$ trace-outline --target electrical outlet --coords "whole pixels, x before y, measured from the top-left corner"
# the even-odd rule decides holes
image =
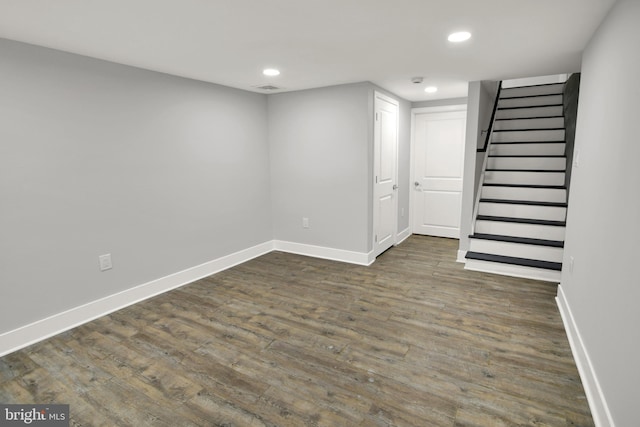
[[[302,220],[302,224],[303,228],[307,229],[310,228],[309,222],[309,218],[305,217],[303,217]]]
[[[574,267],[574,258],[575,257],[571,256],[569,258],[569,272],[572,273],[573,273]]]
[[[111,269],[112,269],[112,265],[111,254],[105,254],[100,256],[99,257],[99,263],[100,271],[105,271]]]
[[[574,156],[573,166],[576,168],[578,168],[580,164],[580,150],[576,150]]]

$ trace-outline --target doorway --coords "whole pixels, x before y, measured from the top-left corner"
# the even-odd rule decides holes
[[[373,245],[374,257],[376,257],[396,243],[397,235],[397,188],[398,124],[399,106],[397,101],[378,92],[375,92],[374,109],[374,181],[373,185],[374,203],[373,209],[374,239]]]
[[[420,108],[412,110],[411,185],[411,219],[412,233],[453,238],[459,238],[462,197],[466,127],[466,105],[456,105],[454,106]]]

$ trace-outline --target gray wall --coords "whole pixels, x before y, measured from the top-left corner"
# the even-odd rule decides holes
[[[563,95],[563,106],[565,129],[565,139],[566,143],[565,154],[568,159],[572,159],[574,151],[578,103],[579,96],[580,74],[575,72],[569,77],[564,86]],[[565,185],[567,188],[567,192],[570,192],[570,188],[572,168],[573,163],[569,160],[567,163],[565,179]]]
[[[467,251],[469,247],[469,240],[468,236],[471,232],[474,206],[485,153],[477,152],[478,148],[482,148],[487,137],[482,131],[487,130],[491,116],[497,92],[497,83],[490,81],[477,81],[469,83],[467,103],[467,118],[464,171],[459,250]]]
[[[366,82],[270,95],[268,101],[269,109],[269,141],[271,156],[272,203],[274,239],[285,241],[365,253],[373,250],[373,103],[376,90],[397,99],[400,107],[399,150],[398,232],[408,228],[409,196],[409,161],[411,121],[411,104],[372,84]],[[309,218],[310,227],[306,229],[302,227],[302,217]]]
[[[369,82],[270,95],[268,101],[269,137],[271,165],[272,201],[274,238],[280,240],[365,253],[371,250],[372,211],[371,198],[373,109],[371,104],[372,86]],[[310,228],[304,229],[302,225],[302,217],[309,217]]]
[[[0,333],[65,310],[272,239],[267,128],[267,101],[265,96],[120,65],[0,39]],[[99,272],[98,254],[112,253],[114,270]]]
[[[435,107],[441,106],[458,105],[466,105],[468,100],[466,96],[461,98],[452,98],[426,101],[412,102],[412,108]]]
[[[482,149],[486,148],[486,143],[487,135],[490,124],[498,89],[498,82],[490,81],[481,81],[479,91],[479,104],[477,130],[476,128],[477,138],[477,145],[478,149]],[[485,156],[485,152],[476,153],[476,165],[474,179],[474,201],[479,189],[479,183]]]
[[[478,148],[484,148],[486,141],[486,133],[489,127],[495,101],[497,95],[499,82],[493,81],[480,81],[479,106],[480,104],[479,117],[477,143]]]
[[[408,228],[409,193],[410,103],[368,82],[270,95],[268,99],[269,123],[269,139],[271,159],[272,204],[274,223],[274,239],[364,253],[372,251],[373,133],[374,91],[378,90],[399,101],[399,183],[398,232]],[[309,217],[310,229],[302,228],[302,217]]]
[[[410,162],[411,128],[411,103],[401,98],[395,97],[399,102],[399,141],[398,164],[398,227],[397,231],[401,232],[409,228],[410,193],[411,189]]]
[[[583,58],[575,149],[580,151],[580,165],[573,168],[567,225],[562,287],[614,419],[616,426],[638,425],[638,385],[640,381],[638,358],[640,351],[640,308],[640,281],[637,267],[640,237],[640,197],[638,187],[640,180],[640,142],[638,120],[640,113],[638,78],[640,74],[640,57],[637,53],[640,42],[640,2],[630,0],[617,3],[589,43]],[[572,255],[575,260],[573,272],[569,272],[569,259]]]

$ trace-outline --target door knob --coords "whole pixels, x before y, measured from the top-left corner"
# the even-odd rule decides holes
[[[398,185],[394,184],[392,188],[394,189],[392,190],[397,190],[398,189]]]
[[[421,184],[417,181],[416,182],[415,180],[414,185],[417,189],[420,185]]]

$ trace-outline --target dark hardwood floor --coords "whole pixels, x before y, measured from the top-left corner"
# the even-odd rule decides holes
[[[414,236],[381,256],[370,268],[275,252],[171,292],[114,313],[0,359],[0,403],[69,403],[73,426],[548,426],[593,426],[592,418],[554,299],[557,286],[547,283],[465,271],[455,260],[457,240]]]

